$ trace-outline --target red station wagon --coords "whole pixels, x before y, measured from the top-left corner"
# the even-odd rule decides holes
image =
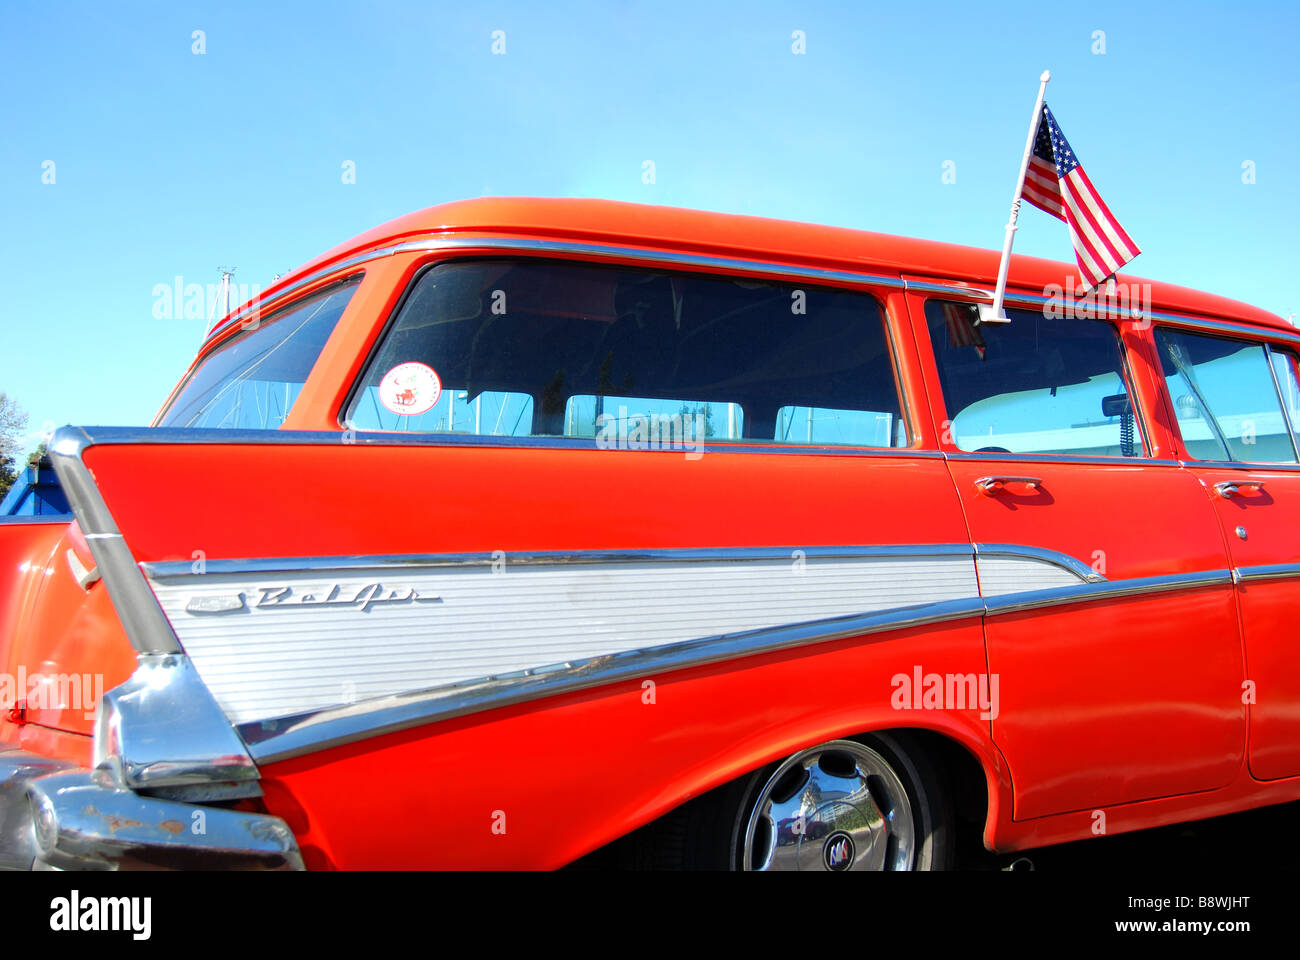
[[[1300,799],[1300,664],[1292,639],[1300,595],[1299,332],[1275,316],[1224,298],[1121,276],[1116,292],[1078,301],[1075,267],[1018,256],[1011,264],[1007,323],[978,322],[998,268],[997,253],[842,229],[592,200],[481,199],[429,208],[369,232],[299,269],[217,326],[149,429],[63,427],[49,452],[73,513],[0,522],[0,865],[15,867],[553,868],[575,863],[746,869],[935,869],[952,865],[957,831],[971,823],[1001,853]]]

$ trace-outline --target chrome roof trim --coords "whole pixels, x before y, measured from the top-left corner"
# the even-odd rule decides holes
[[[232,326],[255,313],[269,313],[278,308],[278,304],[307,287],[336,274],[354,275],[358,272],[355,268],[389,255],[393,252],[390,247],[349,258],[317,270],[277,291],[274,295],[239,308],[217,324],[209,331],[199,350],[200,356],[211,342],[219,338]]]
[[[1271,327],[1251,325],[1245,322],[1232,322],[1214,319],[1155,313],[1152,317],[1156,322],[1211,333],[1222,334],[1231,337],[1242,337],[1257,341],[1261,339],[1284,342],[1289,344],[1300,345],[1300,330],[1293,331],[1278,330]]]
[[[1291,331],[1245,321],[1230,321],[1185,315],[1153,310],[1141,315],[1140,319],[1184,327],[1196,328],[1233,335],[1241,335],[1300,344],[1300,330]],[[906,280],[907,291],[957,298],[974,302],[993,302],[993,291],[984,288],[967,286],[956,282],[950,284],[939,281],[924,281]],[[1099,318],[1132,320],[1140,318],[1119,309],[1119,305],[1085,298],[1075,302],[1091,307]],[[1040,308],[1057,298],[1009,290],[1005,294],[1006,304]]]
[[[380,247],[322,267],[287,285],[269,298],[235,311],[213,328],[205,340],[205,346],[233,324],[257,311],[270,311],[274,305],[313,284],[336,274],[353,272],[365,264],[394,254],[484,249],[535,254],[553,254],[691,267],[708,270],[739,271],[760,275],[835,284],[877,286],[991,302],[993,291],[954,282],[906,280],[895,276],[811,267],[800,267],[763,261],[662,250],[647,247],[507,236],[449,237],[409,240]],[[1285,330],[1151,311],[1148,319],[1174,324],[1196,326],[1232,333],[1266,334],[1272,339],[1300,344],[1300,330],[1293,334]],[[1053,298],[1010,290],[1006,294],[1006,303],[1040,308]],[[1132,313],[1122,313],[1115,304],[1088,301],[1100,315],[1114,319],[1132,319]]]
[[[707,270],[738,271],[767,276],[809,280],[832,284],[844,283],[863,286],[884,286],[902,290],[906,286],[902,277],[814,267],[802,267],[766,261],[662,250],[647,247],[529,238],[499,237],[495,238],[455,238],[407,241],[392,248],[391,253],[438,252],[445,250],[488,248],[506,251],[604,258],[612,260],[699,268]]]
[[[901,277],[813,267],[800,267],[764,261],[662,250],[647,247],[507,236],[449,237],[409,240],[375,249],[320,268],[288,285],[270,298],[232,313],[210,332],[205,344],[233,324],[257,310],[268,311],[272,305],[300,290],[337,273],[346,272],[378,259],[404,253],[487,249],[505,252],[602,258],[612,261],[670,265],[728,272],[737,271],[759,275],[834,284],[845,284],[903,289],[905,285]]]

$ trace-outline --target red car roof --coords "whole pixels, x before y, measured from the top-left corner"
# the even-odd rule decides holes
[[[835,269],[880,271],[963,280],[991,286],[996,282],[998,251],[844,228],[680,208],[593,199],[493,197],[450,202],[402,216],[349,240],[287,275],[265,293],[270,294],[323,267],[374,248],[417,237],[444,234],[498,234],[618,243]],[[1272,313],[1232,299],[1122,273],[1121,283],[1151,283],[1151,301],[1160,309],[1229,318],[1294,331],[1293,326]],[[1078,270],[1073,264],[1013,254],[1009,285],[1041,289],[1051,284],[1082,286]]]

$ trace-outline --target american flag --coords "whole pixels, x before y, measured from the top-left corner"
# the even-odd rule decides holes
[[[1141,252],[1105,204],[1084,171],[1048,107],[1044,103],[1041,121],[1022,191],[1026,200],[1067,223],[1087,292],[1112,275]]]
[[[955,348],[965,346],[973,346],[982,361],[986,355],[986,345],[980,332],[976,326],[977,314],[972,306],[944,301],[941,306],[942,313],[947,329],[949,345]]]

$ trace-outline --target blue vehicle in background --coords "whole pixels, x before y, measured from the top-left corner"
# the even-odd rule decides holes
[[[48,457],[41,457],[23,469],[0,504],[0,517],[11,516],[29,516],[66,515],[70,513],[68,502],[60,486],[54,470]]]

